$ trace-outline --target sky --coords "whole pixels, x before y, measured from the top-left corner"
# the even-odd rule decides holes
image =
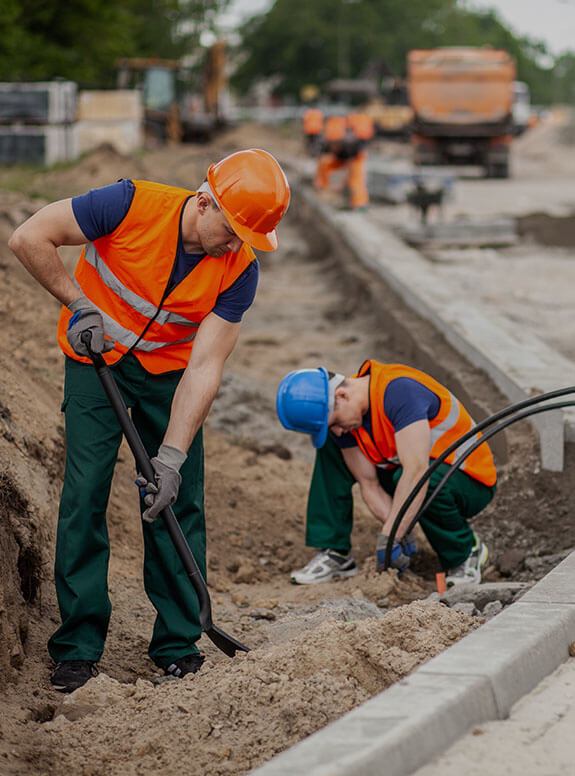
[[[468,7],[480,10],[494,9],[502,20],[514,33],[527,36],[534,39],[543,41],[552,55],[556,56],[566,51],[575,49],[575,0],[468,0]],[[239,0],[248,4],[251,0]]]
[[[274,0],[232,0],[228,9],[222,16],[221,20],[226,26],[235,27],[249,17],[263,12],[273,5]]]
[[[552,55],[556,56],[567,50],[575,50],[575,0],[467,0],[468,7],[479,10],[494,9],[502,20],[515,34],[524,35],[544,42]],[[233,0],[230,10],[225,14],[226,24],[234,27],[249,16],[263,12],[273,4],[273,0]]]

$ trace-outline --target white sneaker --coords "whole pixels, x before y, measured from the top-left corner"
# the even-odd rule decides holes
[[[332,550],[327,549],[320,552],[305,566],[302,569],[292,572],[291,578],[291,582],[295,584],[315,584],[329,581],[333,579],[351,577],[356,575],[358,571],[355,561],[351,552],[346,556]]]
[[[475,541],[471,553],[464,563],[453,569],[449,569],[445,578],[446,586],[451,587],[455,585],[466,584],[480,584],[481,580],[481,572],[488,559],[488,548],[479,538],[475,533],[474,535]]]

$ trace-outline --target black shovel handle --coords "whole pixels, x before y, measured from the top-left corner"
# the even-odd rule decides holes
[[[206,583],[171,506],[167,506],[160,513],[172,541],[197,595],[200,609],[199,616],[202,629],[215,645],[228,656],[233,657],[237,651],[249,652],[249,648],[213,624],[210,598]],[[136,461],[137,468],[149,482],[155,482],[155,473],[147,452],[134,424],[110,369],[101,354],[91,351],[91,332],[86,331],[81,334],[81,340],[85,344],[96,371]]]

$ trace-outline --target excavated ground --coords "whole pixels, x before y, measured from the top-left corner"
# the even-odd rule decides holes
[[[113,774],[243,774],[386,687],[481,624],[481,619],[425,599],[434,590],[436,561],[423,540],[416,565],[400,581],[391,573],[374,573],[373,551],[377,526],[357,498],[354,550],[362,572],[351,580],[310,587],[290,586],[288,574],[311,556],[304,546],[304,515],[313,451],[305,437],[284,431],[274,413],[276,385],[290,369],[321,364],[350,374],[367,357],[410,363],[433,373],[473,406],[479,417],[507,404],[492,385],[352,259],[339,240],[317,225],[296,197],[280,232],[280,250],[261,256],[261,285],[206,427],[206,493],[209,582],[216,624],[251,646],[251,653],[229,660],[203,637],[201,646],[207,657],[204,669],[192,678],[164,681],[145,654],[154,616],[141,582],[142,547],[131,453],[123,447],[108,511],[111,542],[110,593],[114,610],[100,676],[68,698],[51,690],[46,640],[59,622],[51,575],[55,528],[63,461],[63,426],[60,408],[64,365],[54,338],[59,305],[30,279],[5,246],[12,229],[44,203],[125,177],[141,177],[193,187],[202,180],[208,164],[234,149],[258,145],[287,158],[302,152],[300,138],[283,132],[248,125],[231,131],[205,147],[179,146],[127,159],[105,147],[65,169],[40,173],[13,170],[0,173],[0,466],[0,560],[3,568],[0,607],[0,669],[3,713],[0,723],[0,774],[23,776],[38,774],[101,776]],[[515,428],[497,447],[501,477],[497,499],[477,520],[477,529],[489,543],[492,561],[485,578],[534,581],[575,543],[572,509],[573,468],[571,455],[565,473],[552,475],[539,470],[536,441],[529,427]],[[77,251],[62,250],[64,261],[72,268]]]

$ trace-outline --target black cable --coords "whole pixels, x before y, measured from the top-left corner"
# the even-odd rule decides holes
[[[461,463],[475,450],[485,441],[503,429],[519,420],[534,414],[538,413],[571,406],[575,406],[575,401],[567,401],[541,407],[537,407],[530,409],[518,414],[494,427],[484,434],[483,439],[476,442],[471,447],[458,461],[451,464],[449,469],[444,475],[432,493],[424,504],[419,510],[408,530],[411,530],[424,512],[431,504],[440,491],[451,477],[459,468]]]
[[[411,504],[419,491],[427,481],[431,475],[447,457],[466,441],[488,426],[500,419],[518,411],[523,408],[529,406],[570,393],[575,393],[575,385],[562,389],[560,389],[523,400],[493,414],[474,426],[450,445],[443,453],[433,460],[429,467],[416,484],[404,502],[402,506],[390,533],[390,540],[393,541],[399,524],[407,509]]]
[[[551,399],[571,393],[575,393],[575,385],[550,392],[518,402],[490,416],[474,426],[449,446],[441,455],[434,459],[426,471],[415,485],[403,503],[396,517],[389,536],[384,564],[384,569],[388,568],[391,560],[391,552],[398,528],[407,510],[421,489],[425,485],[432,474],[446,458],[462,444],[482,430],[504,417],[516,413],[521,409]],[[458,465],[462,463],[469,454],[497,432],[511,423],[501,424],[493,433],[483,435],[458,461]],[[537,410],[541,412],[565,406],[574,406],[573,401],[550,406]],[[517,420],[527,417],[531,414],[536,414],[536,410],[532,412],[524,412],[517,415]],[[416,517],[417,520],[423,509],[421,509]],[[437,489],[432,496],[436,497]],[[415,525],[415,519],[410,529]]]

